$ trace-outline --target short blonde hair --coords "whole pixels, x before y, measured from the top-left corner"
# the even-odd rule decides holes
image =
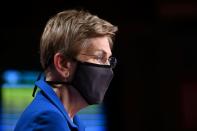
[[[118,28],[107,21],[102,19],[95,15],[90,14],[88,11],[78,10],[67,10],[62,12],[61,12],[52,17],[47,23],[41,38],[40,47],[40,58],[41,64],[44,69],[49,65],[55,53],[60,52],[60,51],[65,54],[65,56],[73,57],[77,57],[76,56],[82,46],[87,42],[84,42],[90,38],[102,36],[108,36],[111,48],[113,44],[112,39],[118,29]]]

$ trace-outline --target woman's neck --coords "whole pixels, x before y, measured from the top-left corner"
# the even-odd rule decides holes
[[[88,105],[87,103],[82,97],[76,89],[70,86],[64,87],[66,86],[58,86],[58,88],[53,88],[55,92],[60,99],[64,106],[64,107],[66,110],[70,118],[73,119],[73,118],[77,112],[81,110],[83,108],[87,107]]]
[[[87,107],[88,105],[86,101],[84,99],[76,89],[70,85],[61,84],[52,85],[56,88],[53,88],[53,89],[61,101],[70,118],[73,119],[73,118],[77,112],[83,108]],[[57,80],[58,77],[51,74],[51,72],[48,72],[47,75],[46,80],[51,81],[53,81]]]

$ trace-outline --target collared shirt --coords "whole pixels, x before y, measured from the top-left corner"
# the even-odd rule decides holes
[[[35,82],[35,85],[41,89],[36,95],[34,99],[21,115],[15,127],[14,131],[85,131],[85,128],[83,124],[79,119],[77,115],[74,116],[73,121],[69,117],[67,112],[62,103],[52,88],[44,79],[44,77],[41,77],[41,79]]]

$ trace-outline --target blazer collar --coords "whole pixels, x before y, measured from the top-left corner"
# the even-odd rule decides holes
[[[45,81],[45,76],[44,78],[43,74],[39,80],[35,82],[35,85],[41,89],[52,103],[57,107],[64,116],[68,122],[70,126],[74,128],[79,128],[76,126],[80,126],[77,124],[77,125],[71,121],[70,117],[69,117],[67,112],[62,103],[56,94],[53,90],[51,86]],[[75,117],[77,117],[76,115]]]

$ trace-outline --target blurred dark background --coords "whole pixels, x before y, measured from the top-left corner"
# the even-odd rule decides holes
[[[34,0],[30,1],[4,1],[0,6],[1,15],[0,30],[1,42],[0,59],[1,57],[0,72],[8,69],[37,70],[41,70],[39,59],[39,42],[41,34],[48,19],[53,15],[60,11],[73,8],[89,10],[91,13],[96,14],[100,17],[105,19],[118,26],[119,30],[116,37],[113,53],[118,59],[118,65],[115,71],[115,76],[111,85],[107,93],[104,101],[107,108],[107,114],[109,130],[130,131],[192,131],[197,130],[197,54],[196,50],[197,36],[197,2],[189,0],[167,0],[163,1],[143,0],[122,1],[86,0],[71,1],[65,0]]]

